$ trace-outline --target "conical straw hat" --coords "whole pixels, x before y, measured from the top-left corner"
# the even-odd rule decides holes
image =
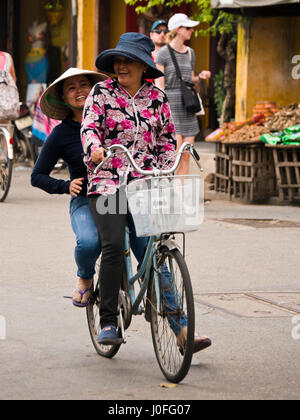
[[[65,72],[48,87],[44,92],[41,98],[40,105],[43,113],[50,118],[58,120],[64,120],[70,113],[70,108],[65,104],[59,96],[58,88],[58,84],[64,80],[71,77],[80,75],[84,75],[88,76],[93,85],[108,78],[108,76],[102,73],[74,68],[70,68]]]

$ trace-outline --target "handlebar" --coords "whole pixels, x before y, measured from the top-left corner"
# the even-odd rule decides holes
[[[95,168],[94,173],[96,174],[106,160],[112,156],[115,150],[120,150],[126,154],[129,160],[135,171],[142,175],[147,176],[152,175],[154,176],[169,175],[175,172],[179,165],[182,155],[186,151],[188,151],[194,159],[201,172],[204,171],[199,162],[200,158],[198,154],[193,145],[187,142],[184,142],[179,149],[174,165],[170,168],[165,170],[159,169],[154,168],[153,170],[144,170],[139,167],[135,162],[129,150],[124,146],[119,144],[113,145],[105,149],[106,154],[106,158]]]

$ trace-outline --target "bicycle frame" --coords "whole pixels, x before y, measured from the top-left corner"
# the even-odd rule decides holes
[[[147,290],[149,284],[151,268],[153,265],[154,273],[154,280],[158,309],[160,306],[160,292],[159,277],[157,272],[156,259],[155,257],[156,253],[155,243],[157,239],[156,237],[150,237],[141,266],[140,267],[135,275],[133,274],[130,250],[129,231],[127,226],[125,234],[125,262],[128,285],[128,291],[131,303],[133,314],[141,314],[142,310],[139,306]],[[119,144],[111,146],[105,150],[106,156],[105,160],[99,163],[97,167],[93,170],[95,174],[100,169],[106,159],[112,156],[114,151],[117,150],[124,152],[127,156],[132,167],[139,173],[144,176],[157,176],[173,174],[177,168],[181,159],[182,154],[187,151],[191,154],[200,170],[200,171],[204,171],[199,162],[200,158],[193,145],[187,142],[184,142],[178,151],[174,165],[170,168],[165,170],[160,170],[154,169],[150,171],[143,170],[137,166],[128,149],[122,145]],[[141,278],[143,279],[138,296],[135,295],[134,285],[136,281]]]
[[[133,273],[131,256],[130,249],[129,230],[126,226],[125,243],[125,263],[127,276],[128,286],[128,291],[132,307],[132,313],[135,315],[143,313],[141,307],[140,309],[140,304],[147,290],[149,284],[151,267],[154,266],[154,269],[156,269],[156,257],[155,259],[156,250],[155,246],[156,238],[154,237],[150,237],[146,248],[142,263],[138,270],[136,274]],[[135,291],[134,286],[137,280],[143,276],[143,279],[140,290],[137,297]],[[159,281],[156,271],[154,274],[155,285],[157,292],[159,289]],[[159,301],[159,293],[157,293],[157,297]]]
[[[130,325],[133,315],[141,315],[145,312],[145,318],[151,325],[151,331],[155,354],[162,372],[168,380],[177,383],[183,379],[188,372],[194,351],[195,341],[194,335],[195,325],[194,302],[191,281],[187,266],[180,250],[174,239],[174,234],[183,234],[183,245],[185,249],[185,235],[175,223],[174,225],[166,225],[167,233],[162,233],[165,229],[142,230],[137,233],[142,236],[149,232],[149,237],[142,261],[140,261],[136,270],[132,263],[129,226],[125,227],[125,251],[124,255],[126,274],[123,279],[119,296],[118,338],[114,341],[99,341],[99,330],[96,324],[101,304],[101,297],[100,278],[98,281],[92,301],[87,310],[89,328],[94,346],[99,355],[109,358],[114,357],[122,343],[126,343],[125,331]],[[128,149],[121,145],[113,145],[104,150],[104,158],[93,171],[95,175],[106,160],[110,158],[116,150],[127,155],[129,162],[128,170],[135,170],[142,175],[146,176],[161,177],[165,175],[173,175],[178,166],[183,152],[191,153],[201,172],[200,158],[196,151],[190,143],[183,143],[178,152],[173,167],[166,169],[143,170],[137,166]],[[140,288],[135,288],[137,281]],[[181,332],[182,338],[178,338]]]

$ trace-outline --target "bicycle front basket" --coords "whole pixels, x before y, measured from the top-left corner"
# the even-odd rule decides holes
[[[153,177],[133,181],[126,187],[126,193],[130,211],[134,220],[137,236],[156,236],[162,233],[175,232],[184,232],[193,231],[198,229],[203,219],[203,183],[198,175],[188,175],[184,176],[175,176]]]

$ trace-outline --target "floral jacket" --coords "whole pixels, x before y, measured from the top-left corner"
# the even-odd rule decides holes
[[[84,161],[88,170],[88,194],[114,194],[121,185],[128,183],[132,179],[140,177],[132,168],[126,155],[121,151],[116,151],[114,156],[106,160],[98,172],[94,174],[95,165],[91,159],[91,152],[100,147],[106,147],[116,144],[122,144],[130,150],[138,166],[145,170],[154,168],[165,169],[173,165],[175,158],[176,142],[175,129],[166,94],[150,82],[146,82],[132,98],[119,84],[117,80],[110,78],[95,85],[86,101],[81,131],[81,136],[84,152]]]

